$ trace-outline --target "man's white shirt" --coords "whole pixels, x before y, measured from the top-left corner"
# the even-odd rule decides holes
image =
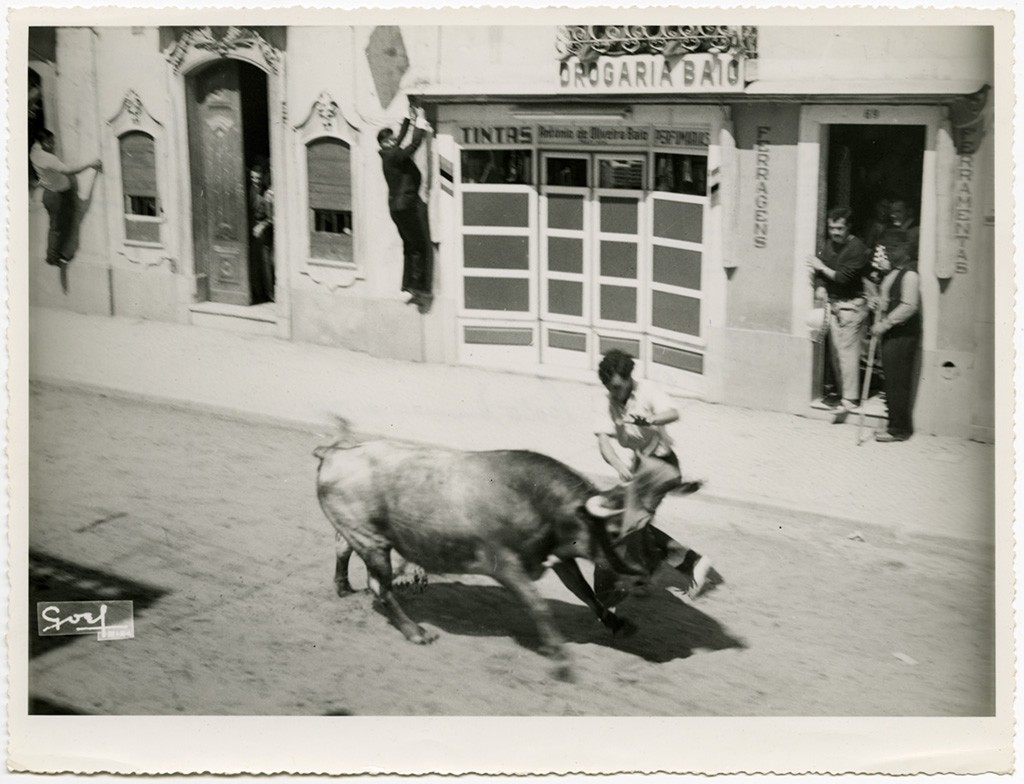
[[[71,181],[67,174],[69,167],[65,164],[55,155],[43,149],[41,143],[36,142],[30,151],[30,160],[39,178],[39,183],[45,190],[55,192],[64,192],[70,187]]]
[[[601,397],[594,423],[594,434],[605,434],[616,439],[621,446],[639,454],[664,456],[672,451],[673,442],[664,425],[641,427],[630,423],[634,415],[650,421],[656,414],[675,408],[675,404],[656,384],[644,379],[633,379],[633,392],[624,405],[618,405],[607,392]]]

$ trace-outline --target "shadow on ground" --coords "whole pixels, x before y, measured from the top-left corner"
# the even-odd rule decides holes
[[[29,707],[28,711],[29,715],[90,715],[87,712],[54,702],[45,698],[29,695]]]
[[[132,600],[135,617],[165,594],[163,589],[141,583],[110,573],[90,568],[49,555],[38,550],[29,549],[29,657],[34,658],[65,645],[84,639],[95,641],[95,636],[39,636],[36,603],[43,602],[109,600]]]
[[[569,643],[601,645],[632,654],[654,664],[690,657],[697,650],[715,651],[748,647],[741,639],[731,634],[718,622],[698,609],[682,602],[664,590],[656,590],[648,597],[631,599],[616,611],[619,615],[634,622],[640,629],[628,638],[615,637],[601,625],[588,608],[560,600],[548,600],[557,627]],[[540,644],[535,625],[525,610],[508,591],[499,586],[469,585],[454,583],[433,583],[423,594],[402,596],[400,600],[408,615],[417,622],[433,626],[448,634],[466,636],[510,636],[524,647],[537,652]]]

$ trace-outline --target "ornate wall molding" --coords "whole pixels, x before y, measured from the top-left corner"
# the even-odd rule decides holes
[[[310,111],[302,122],[293,127],[297,131],[304,131],[303,136],[307,141],[317,135],[337,135],[347,141],[351,141],[342,125],[346,125],[357,133],[360,129],[347,118],[339,105],[327,90],[323,90],[313,103]]]
[[[117,111],[107,122],[117,137],[130,130],[142,130],[152,135],[157,135],[162,127],[160,123],[152,117],[145,107],[139,94],[133,89],[128,89]]]
[[[134,90],[129,89],[123,101],[122,109],[128,113],[133,124],[139,125],[144,110],[141,99]]]
[[[704,26],[678,26],[573,25],[559,26],[555,49],[561,60],[576,57],[583,61],[594,60],[602,56],[654,55],[659,54],[671,59],[694,53],[727,53],[751,59],[757,58],[757,27],[720,25]]]
[[[332,127],[339,112],[339,106],[328,93],[325,91],[320,94],[315,104],[315,109],[325,130]]]
[[[192,28],[186,31],[165,54],[175,71],[179,72],[189,53],[194,50],[213,53],[221,57],[234,56],[243,56],[247,59],[260,59],[272,73],[278,74],[281,58],[280,52],[257,32],[248,28],[231,26],[221,34],[210,27]]]

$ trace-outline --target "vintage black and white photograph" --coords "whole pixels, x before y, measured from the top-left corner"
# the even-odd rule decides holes
[[[24,403],[25,464],[12,467],[12,661],[25,660],[9,706],[26,720],[10,751],[20,770],[56,770],[21,745],[39,717],[134,717],[321,717],[337,728],[358,717],[961,719],[981,722],[963,737],[970,764],[938,747],[903,761],[862,760],[903,772],[1007,772],[1012,764],[1012,498],[1010,354],[996,351],[1012,335],[1011,88],[1009,12],[869,11],[859,17],[785,17],[761,10],[683,13],[678,9],[495,12],[493,18],[440,11],[356,12],[16,10],[10,19],[8,190],[12,237],[25,243],[9,256],[13,353],[23,335],[27,373],[11,379],[12,423]],[[117,760],[85,757],[79,770],[119,771]],[[636,771],[669,765],[636,758]]]

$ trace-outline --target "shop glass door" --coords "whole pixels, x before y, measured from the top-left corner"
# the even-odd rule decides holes
[[[544,362],[563,366],[589,368],[589,326],[591,322],[591,301],[588,282],[591,272],[591,155],[577,153],[545,153],[541,162],[541,231],[540,246],[541,266],[542,358]]]
[[[616,346],[640,357],[640,334],[643,308],[644,209],[646,156],[551,152],[542,157],[541,214],[541,297],[543,326],[542,359],[548,363],[592,369],[596,355]]]
[[[645,287],[649,294],[645,317],[650,339],[650,375],[678,385],[684,378],[678,374],[703,373],[703,352],[706,342],[703,326],[704,314],[705,209],[707,202],[707,156],[701,155],[656,152],[654,156],[654,188],[650,195],[650,278]]]
[[[642,352],[638,334],[642,329],[647,294],[640,282],[644,279],[645,223],[644,204],[646,173],[646,155],[609,155],[599,154],[594,156],[595,176],[592,204],[595,229],[594,238],[595,282],[593,297],[595,317],[593,321],[599,336],[599,354],[612,347],[623,348],[641,359]]]

